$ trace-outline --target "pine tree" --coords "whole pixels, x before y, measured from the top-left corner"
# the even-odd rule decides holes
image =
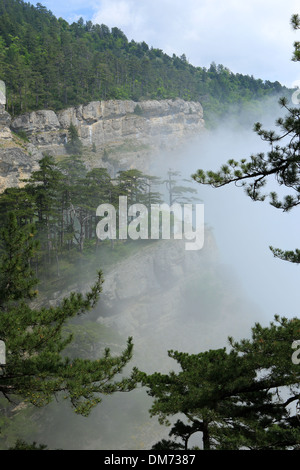
[[[191,183],[192,182],[185,179],[179,182],[177,177],[181,176],[181,172],[169,169],[167,175],[168,173],[168,178],[163,181],[166,185],[169,195],[169,205],[171,206],[175,203],[187,203],[198,199],[196,195],[197,194],[197,190],[185,184],[183,186],[182,181],[186,183],[187,182]]]
[[[284,97],[279,100],[279,104],[287,111],[286,117],[277,119],[276,124],[280,129],[280,133],[264,130],[261,123],[257,122],[254,126],[255,132],[265,141],[269,144],[270,149],[267,155],[261,153],[251,156],[250,160],[244,159],[238,161],[231,159],[217,171],[204,171],[200,169],[192,176],[196,182],[218,188],[233,183],[238,184],[244,188],[248,196],[254,201],[264,201],[268,195],[263,193],[262,190],[270,177],[275,177],[278,185],[287,189],[288,193],[280,200],[275,190],[269,194],[271,205],[286,212],[300,205],[300,116],[299,99],[291,102],[297,106],[288,105],[288,100]],[[286,250],[270,247],[275,257],[295,263],[300,263],[300,249]],[[295,29],[300,29],[300,19],[298,15],[293,15],[291,22]],[[293,61],[300,61],[299,52],[299,42],[295,42]]]
[[[201,433],[202,439],[198,441],[197,447],[206,450],[238,450],[242,449],[257,450],[265,450],[300,449],[300,422],[297,417],[295,405],[300,400],[300,373],[299,364],[292,360],[292,345],[295,339],[300,337],[300,319],[289,319],[276,317],[269,327],[263,327],[257,323],[252,330],[252,337],[238,342],[229,337],[230,350],[223,349],[211,350],[197,354],[191,354],[174,351],[169,351],[169,356],[177,362],[180,367],[178,374],[172,371],[168,374],[155,373],[150,375],[144,374],[143,384],[149,388],[148,393],[154,399],[150,412],[151,416],[157,415],[161,424],[170,425],[170,417],[180,417],[171,428],[170,435],[174,440],[163,440],[155,445],[153,449],[191,449],[189,439],[197,433]]]
[[[6,345],[6,363],[0,376],[0,392],[9,400],[21,400],[40,407],[52,401],[54,397],[68,399],[77,413],[87,416],[93,407],[100,403],[102,395],[109,395],[117,391],[130,391],[136,386],[137,372],[135,368],[129,377],[115,379],[131,359],[133,348],[132,338],[128,338],[127,346],[119,356],[113,356],[107,348],[104,356],[94,360],[65,357],[64,350],[72,342],[72,335],[64,333],[64,326],[72,319],[88,311],[94,307],[99,297],[102,288],[103,278],[100,271],[93,287],[85,294],[73,292],[57,306],[36,308],[32,302],[37,293],[35,289],[36,281],[30,266],[30,261],[35,249],[34,234],[30,227],[19,228],[14,215],[9,215],[7,223],[1,234],[0,289],[1,296],[0,311],[0,338]]]
[[[68,141],[65,145],[66,148],[68,153],[74,155],[81,155],[83,150],[83,146],[81,141],[79,137],[78,131],[75,125],[71,123],[68,129]]]
[[[51,261],[51,252],[53,248],[57,252],[59,242],[58,237],[59,223],[61,219],[61,214],[60,207],[62,195],[62,182],[63,176],[57,167],[53,158],[49,156],[44,156],[39,162],[40,169],[34,172],[27,181],[26,192],[33,200],[33,205],[35,213],[35,217],[39,240],[41,243],[41,248],[45,255],[48,265]]]
[[[143,383],[149,388],[148,392],[154,399],[150,414],[159,416],[160,422],[170,425],[169,417],[180,416],[176,423],[171,427],[170,436],[176,439],[158,442],[155,449],[187,449],[190,437],[198,432],[202,432],[202,448],[207,449],[236,450],[244,449],[257,450],[300,450],[300,421],[298,411],[300,400],[300,378],[299,359],[295,361],[292,347],[300,343],[300,320],[296,318],[289,319],[276,316],[274,321],[267,327],[263,327],[258,323],[253,327],[251,339],[245,339],[238,342],[229,337],[230,349],[211,350],[195,355],[174,351],[169,351],[169,356],[177,361],[180,368],[178,373],[172,372],[165,374],[156,373],[151,375],[144,374]],[[232,183],[240,183],[254,201],[263,201],[266,197],[261,191],[270,176],[275,176],[279,184],[292,191],[280,201],[275,191],[270,194],[271,205],[287,212],[300,204],[300,112],[299,107],[288,107],[286,99],[282,98],[280,102],[288,112],[286,118],[277,120],[277,124],[281,127],[281,134],[263,130],[260,122],[255,125],[256,132],[270,144],[270,150],[267,155],[261,153],[251,157],[250,162],[244,159],[239,162],[231,159],[218,172],[198,170],[193,177],[199,183],[219,187]],[[275,256],[296,263],[300,263],[300,250],[289,252],[271,248]],[[300,29],[300,19],[298,15],[293,15],[292,22],[295,29]],[[299,43],[295,43],[294,60],[299,60]],[[215,66],[209,70],[214,74],[219,73]],[[279,142],[288,142],[280,147]]]
[[[9,212],[8,217],[7,228],[1,230],[1,243],[0,248],[1,258],[0,271],[1,269],[0,287],[0,309],[5,311],[6,305],[12,301],[18,301],[24,298],[31,299],[35,296],[34,287],[38,284],[30,265],[30,261],[37,246],[37,242],[34,240],[35,230],[33,226],[28,225],[22,230],[18,229],[17,221],[15,215]]]
[[[113,99],[130,99],[137,101],[144,99],[167,98],[171,99],[179,97],[183,99],[203,102],[206,123],[213,122],[213,115],[219,116],[225,113],[232,102],[244,103],[256,100],[263,96],[275,94],[279,90],[285,90],[278,82],[272,83],[233,73],[224,67],[215,65],[207,69],[190,65],[184,54],[180,57],[170,57],[159,49],[149,48],[145,42],[128,41],[125,35],[117,28],[111,29],[104,25],[94,25],[89,21],[85,22],[81,19],[71,24],[61,18],[57,19],[51,12],[39,4],[35,7],[21,0],[5,0],[0,3],[0,78],[9,84],[8,95],[8,110],[12,114],[46,108],[58,110],[68,106],[76,106],[91,101]]]

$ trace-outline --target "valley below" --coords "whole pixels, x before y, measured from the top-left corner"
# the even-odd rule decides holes
[[[220,262],[218,250],[212,233],[208,229],[205,235],[205,248],[194,253],[186,251],[182,240],[164,240],[151,242],[137,252],[104,271],[104,284],[99,303],[94,310],[75,322],[74,337],[71,354],[98,358],[108,346],[117,355],[124,348],[127,337],[133,336],[134,356],[124,371],[125,376],[134,366],[147,373],[161,372],[166,373],[171,370],[177,370],[177,364],[167,356],[170,349],[195,354],[209,349],[226,347],[228,335],[236,338],[247,337],[252,324],[252,318],[259,315],[258,307],[247,299],[242,287],[231,269]],[[128,394],[117,393],[111,397],[103,397],[103,402],[86,418],[76,416],[63,400],[33,414],[37,429],[32,437],[38,442],[47,442],[50,448],[59,448],[63,441],[65,449],[116,449],[131,450],[149,449],[162,438],[168,438],[168,428],[159,424],[156,418],[149,415],[151,400],[145,388],[139,387]],[[62,293],[57,292],[49,301],[54,304]]]

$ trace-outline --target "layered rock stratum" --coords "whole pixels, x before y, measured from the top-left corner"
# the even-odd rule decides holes
[[[187,102],[180,99],[175,100],[149,101],[134,102],[129,100],[125,101],[117,100],[97,101],[55,112],[51,110],[41,110],[23,114],[12,119],[2,105],[0,112],[0,192],[7,187],[20,185],[23,178],[28,176],[37,166],[39,161],[45,153],[59,159],[67,154],[66,145],[69,139],[69,128],[71,124],[75,126],[84,149],[82,157],[88,168],[106,167],[113,176],[120,170],[134,168],[144,171],[149,171],[153,154],[176,150],[190,139],[199,136],[204,130],[203,108],[199,102]]]

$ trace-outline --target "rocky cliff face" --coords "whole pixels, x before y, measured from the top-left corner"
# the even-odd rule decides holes
[[[50,110],[45,110],[23,114],[12,121],[11,128],[16,132],[25,132],[30,142],[39,150],[55,156],[66,154],[65,145],[68,141],[68,129],[71,123],[77,128],[78,134],[85,149],[84,154],[85,160],[89,167],[105,166],[116,171],[123,169],[136,168],[144,171],[148,168],[153,152],[174,149],[193,136],[199,135],[204,129],[203,111],[200,103],[186,102],[178,98],[177,100],[145,101],[137,103],[133,101],[120,101],[116,100],[92,102],[88,104],[70,108],[56,113]]]
[[[49,110],[45,110],[24,114],[13,120],[12,127],[15,131],[21,130],[25,131],[31,142],[36,146],[54,153],[60,154],[65,152],[64,145],[67,140],[68,128],[72,122],[78,130],[79,136],[84,146],[88,147],[93,144],[97,147],[113,146],[128,139],[133,139],[145,144],[156,145],[164,145],[173,146],[189,135],[201,132],[204,124],[202,107],[200,103],[186,102],[177,98],[177,100],[151,101],[146,101],[138,103],[131,101],[116,101],[118,100],[92,102],[88,104],[70,108],[57,113]],[[168,142],[170,136],[175,138],[172,143]]]
[[[252,306],[245,300],[236,280],[231,275],[220,263],[217,246],[212,232],[206,228],[204,247],[200,250],[192,252],[186,251],[184,240],[162,240],[151,244],[131,257],[120,262],[103,274],[105,280],[98,310],[99,314],[98,322],[111,327],[125,337],[133,335],[137,360],[141,366],[148,370],[160,368],[174,367],[173,361],[167,359],[167,349],[175,349],[195,353],[214,347],[222,347],[226,344],[228,335],[238,336],[249,333],[253,311]],[[103,316],[102,311],[103,307],[107,314]]]
[[[42,157],[42,153],[35,146],[14,134],[11,129],[11,116],[5,110],[3,105],[0,105],[0,193],[7,187],[23,186],[22,179],[28,178],[32,172],[38,168],[38,162]]]
[[[10,115],[5,111],[3,104],[0,108],[0,192],[7,187],[21,185],[20,180],[29,176],[31,172],[38,167],[38,161],[46,153],[59,158],[67,153],[65,145],[68,141],[68,130],[71,123],[75,126],[84,148],[83,159],[88,168],[99,167],[106,167],[113,176],[118,170],[134,168],[144,171],[149,171],[152,156],[161,152],[177,149],[189,139],[198,136],[204,129],[203,111],[200,103],[188,102],[179,99],[173,100],[133,102],[116,100],[92,102],[88,104],[70,108],[56,113],[51,110],[42,110],[21,115],[12,120]]]

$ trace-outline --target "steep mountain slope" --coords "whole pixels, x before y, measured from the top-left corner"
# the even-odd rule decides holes
[[[36,7],[21,0],[2,0],[0,4],[0,78],[9,84],[8,111],[13,115],[37,109],[51,109],[56,110],[94,101],[117,99],[125,100],[170,99],[179,98],[189,101],[202,101],[204,108],[206,122],[213,120],[213,115],[221,116],[233,102],[237,107],[237,111],[247,103],[274,94],[283,94],[286,90],[277,82],[273,83],[240,74],[235,74],[222,65],[213,64],[207,69],[189,64],[184,54],[180,58],[175,55],[170,57],[161,50],[148,45],[144,42],[138,43],[133,40],[129,41],[123,32],[115,27],[111,29],[104,25],[94,24],[90,21],[85,22],[82,18],[71,24],[61,18],[57,19],[50,11],[39,3]]]

